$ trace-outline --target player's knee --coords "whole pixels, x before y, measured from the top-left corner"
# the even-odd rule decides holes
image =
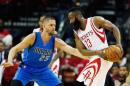
[[[11,85],[9,86],[22,86],[22,82],[18,80],[12,80]]]
[[[55,86],[65,86],[61,83],[59,84]]]

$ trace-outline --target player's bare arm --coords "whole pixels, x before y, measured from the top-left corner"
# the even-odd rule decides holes
[[[54,58],[49,65],[50,69],[51,68],[53,64],[60,56],[59,55],[59,51],[54,57]]]
[[[93,21],[96,26],[96,27],[100,29],[101,28],[106,29],[110,31],[112,31],[113,34],[116,40],[116,43],[121,49],[123,53],[123,51],[121,43],[121,35],[118,27],[109,21],[103,18],[104,17],[97,16],[95,17],[93,17]]]
[[[93,21],[96,26],[96,27],[100,29],[101,28],[106,29],[113,32],[114,37],[116,38],[117,44],[121,44],[121,37],[119,29],[116,25],[112,24],[111,22],[107,20],[102,17],[97,16],[93,18]]]
[[[76,33],[74,33],[75,40],[76,48],[80,50],[80,51],[84,49],[85,49],[85,47],[81,41],[80,40]]]
[[[56,37],[55,43],[55,47],[65,52],[78,57],[83,59],[87,59],[87,57],[83,56],[79,51],[79,50],[68,45],[63,41],[61,39],[57,38]]]
[[[104,54],[102,50],[100,51],[101,50],[97,51],[93,51],[87,50],[79,38],[76,33],[74,33],[75,39],[76,47],[84,56],[88,56],[99,55],[103,56]]]
[[[8,60],[7,65],[5,62],[4,66],[6,67],[7,66],[8,68],[8,65],[12,64],[13,60],[17,54],[19,52],[23,50],[23,49],[28,47],[29,46],[33,45],[33,44],[35,40],[35,33],[33,33],[29,35],[23,39],[24,40],[20,42],[20,43],[13,47],[11,49],[8,56]]]

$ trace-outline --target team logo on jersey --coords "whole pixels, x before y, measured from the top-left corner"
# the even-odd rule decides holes
[[[92,30],[88,32],[84,35],[80,37],[82,41],[83,40],[88,39],[90,35],[91,37],[93,35],[93,31]]]
[[[41,56],[39,60],[40,61],[47,61],[51,55],[52,55],[53,51],[52,49],[46,49],[40,48],[36,48],[34,49],[35,53],[41,54]]]
[[[82,76],[82,78],[81,82],[82,80],[87,83],[87,86],[91,86],[92,83],[94,79],[98,73],[100,69],[101,65],[101,60],[102,59],[98,58],[93,61],[87,64],[84,69],[83,69],[77,79],[79,81],[81,80],[79,79],[78,78],[81,78]]]

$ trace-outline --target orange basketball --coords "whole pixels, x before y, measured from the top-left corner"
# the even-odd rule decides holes
[[[110,61],[115,62],[120,60],[122,55],[121,53],[121,49],[115,45],[110,45],[109,47],[105,49],[105,54],[107,55],[105,55],[107,60]]]

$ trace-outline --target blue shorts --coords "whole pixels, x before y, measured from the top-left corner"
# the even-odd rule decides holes
[[[19,67],[13,79],[14,80],[18,80],[22,82],[22,86],[26,86],[26,85],[29,81],[33,81],[38,82],[36,83],[40,86],[55,86],[61,83],[61,82],[55,74],[48,68],[45,68],[47,69],[41,72],[37,72],[39,73],[35,72],[35,74],[32,69],[32,72],[28,71],[23,68]]]

